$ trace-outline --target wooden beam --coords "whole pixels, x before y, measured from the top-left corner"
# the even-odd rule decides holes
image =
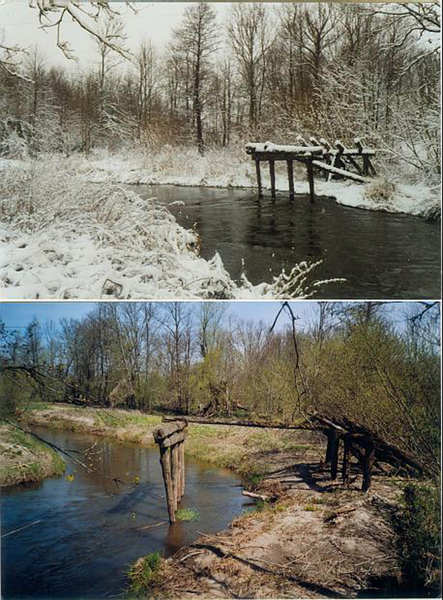
[[[349,178],[362,183],[369,183],[371,180],[367,178],[351,172],[341,169],[320,161],[314,160],[311,162],[314,166],[324,171],[326,171],[332,174],[338,174],[344,177]]]
[[[160,445],[165,448],[171,447],[175,445],[184,441],[185,439],[185,435],[186,435],[184,431],[179,431],[171,436],[166,438],[161,441]]]
[[[181,431],[186,428],[187,424],[185,420],[174,420],[166,424],[167,425],[162,425],[154,429],[153,432],[154,439],[158,444],[164,439],[174,434],[179,431]]]
[[[188,423],[234,426],[260,428],[278,429],[291,430],[316,430],[321,431],[325,428],[321,426],[316,427],[309,423],[294,425],[282,423],[268,422],[258,422],[243,420],[234,420],[218,418],[212,419],[201,417],[185,417]],[[174,419],[174,417],[164,417],[164,421],[170,421]]]

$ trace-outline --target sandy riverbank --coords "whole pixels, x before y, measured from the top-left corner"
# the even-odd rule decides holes
[[[329,474],[321,465],[324,449],[322,436],[313,432],[244,428],[219,425],[190,424],[186,446],[186,453],[235,470],[243,475],[248,488],[273,499],[269,502],[251,503],[251,511],[234,520],[229,530],[213,536],[202,536],[192,547],[183,548],[171,558],[164,560],[149,592],[157,597],[209,598],[254,597],[281,598],[356,597],[364,590],[371,590],[397,582],[400,573],[394,533],[387,517],[389,512],[396,509],[400,489],[397,480],[375,476],[371,493],[364,494],[360,491],[361,477],[356,473],[347,490],[338,482],[330,482]],[[91,409],[64,405],[35,405],[26,413],[26,421],[30,423],[109,436],[147,446],[153,443],[152,430],[162,419],[157,416],[145,415],[137,411]]]

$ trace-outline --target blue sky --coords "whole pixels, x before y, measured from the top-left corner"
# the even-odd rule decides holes
[[[0,303],[0,319],[10,328],[26,327],[35,316],[43,324],[49,321],[56,322],[63,318],[81,319],[93,309],[97,303],[93,302],[73,301],[55,301],[51,302],[34,301],[30,302],[6,302]],[[270,326],[274,319],[281,305],[280,301],[235,301],[227,302],[229,314],[234,315],[243,320],[262,321]],[[297,327],[303,328],[310,324],[315,318],[317,301],[295,301],[290,303],[294,313],[298,318]],[[386,308],[389,312],[392,323],[401,329],[405,326],[405,314],[410,307],[411,302],[390,302]],[[288,316],[284,315],[279,320],[278,327],[283,327],[290,322]],[[197,304],[190,301],[188,304]]]
[[[78,302],[56,301],[54,302],[22,302],[4,303],[0,305],[0,317],[7,326],[12,328],[25,327],[36,317],[42,324],[49,321],[57,321],[63,318],[69,318],[80,319],[93,309],[96,303],[92,302]],[[264,301],[248,302],[236,301],[227,303],[229,307],[229,313],[235,315],[244,320],[262,321],[271,325],[280,307],[280,301]],[[300,318],[300,325],[306,325],[315,311],[315,302],[308,302],[298,301],[292,303],[294,314]],[[281,326],[288,322],[287,316],[280,320]]]

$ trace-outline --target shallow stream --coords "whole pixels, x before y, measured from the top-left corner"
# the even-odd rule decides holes
[[[2,551],[2,598],[97,598],[116,597],[123,591],[126,583],[125,572],[139,557],[158,550],[167,556],[196,539],[200,533],[214,533],[226,528],[232,519],[241,514],[246,503],[239,478],[232,472],[186,456],[186,492],[179,507],[196,509],[199,513],[197,521],[168,525],[158,448],[144,448],[133,444],[102,440],[90,435],[42,428],[34,428],[42,437],[73,453],[80,460],[84,460],[84,450],[96,444],[88,455],[92,473],[71,463],[64,477],[49,479],[39,483],[12,487],[2,493],[1,511]],[[35,522],[32,526],[10,535],[8,533]],[[137,477],[140,484],[133,485]]]

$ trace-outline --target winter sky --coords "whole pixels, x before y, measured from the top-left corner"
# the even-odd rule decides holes
[[[0,0],[0,42],[2,38],[5,44],[22,46],[27,48],[37,45],[44,52],[48,64],[55,65],[69,65],[75,68],[76,63],[65,58],[61,50],[56,47],[56,40],[57,36],[55,28],[42,30],[39,23],[38,10],[29,6],[29,0]],[[158,49],[164,48],[170,40],[171,31],[180,24],[186,5],[191,7],[192,3],[175,2],[132,2],[133,6],[137,9],[137,15],[122,2],[110,4],[120,12],[125,25],[125,30],[128,37],[126,45],[132,52],[136,49],[140,41],[144,38],[150,39]],[[91,36],[68,18],[64,18],[62,30],[62,39],[68,41],[75,51],[79,66],[84,67],[95,64],[94,45]],[[218,15],[218,19],[220,23],[224,22],[231,5],[224,3],[212,4]]]

